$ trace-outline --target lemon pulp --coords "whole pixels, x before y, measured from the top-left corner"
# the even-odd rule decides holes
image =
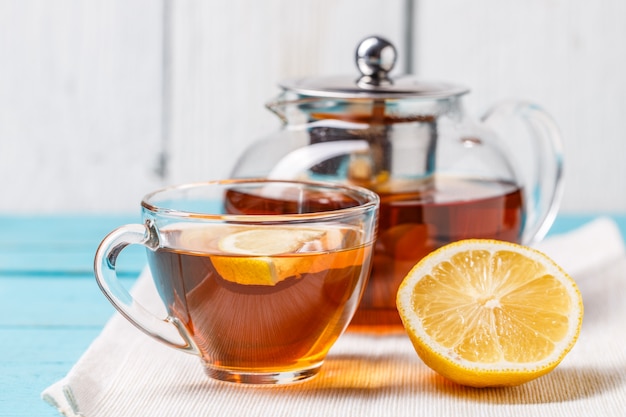
[[[582,299],[574,281],[548,257],[529,248],[505,242],[474,239],[450,244],[428,255],[411,270],[398,290],[397,303],[401,318],[417,352],[426,364],[449,379],[462,384],[474,386],[515,385],[531,380],[552,370],[572,347],[579,334],[583,312]]]

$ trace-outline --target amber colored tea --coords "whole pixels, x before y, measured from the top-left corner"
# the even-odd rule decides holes
[[[359,201],[344,193],[323,190],[290,188],[281,190],[274,196],[261,192],[252,188],[239,187],[228,190],[225,197],[225,211],[229,214],[260,215],[294,214],[315,213],[349,208],[359,206]]]
[[[200,351],[209,372],[219,373],[221,369],[232,371],[239,369],[263,373],[311,368],[320,366],[329,349],[347,325],[358,304],[362,291],[356,290],[367,279],[372,246],[350,244],[360,241],[360,229],[340,224],[312,225],[312,229],[305,229],[307,241],[293,253],[265,256],[225,253],[224,248],[225,236],[249,237],[265,227],[274,228],[273,233],[280,232],[280,226],[195,225],[173,224],[161,229],[162,246],[178,249],[160,248],[154,252],[147,250],[150,265],[157,285],[171,315],[181,321],[189,330]],[[236,192],[229,201],[237,205]]]
[[[511,183],[441,176],[435,174],[433,185],[427,191],[408,193],[379,193],[380,203],[378,226],[378,237],[375,245],[371,275],[358,309],[352,321],[352,328],[373,327],[378,330],[402,326],[396,307],[396,293],[401,281],[415,264],[428,253],[448,243],[467,238],[488,238],[515,242],[519,241],[523,223],[523,205],[521,188]],[[349,207],[356,204],[343,196],[337,199],[324,194],[310,193],[285,199],[273,199],[257,196],[244,192],[231,192],[226,200],[231,213],[260,214],[267,212],[282,213],[294,213],[297,200],[300,210],[325,210]]]
[[[513,183],[435,176],[433,189],[422,193],[402,194],[380,194],[381,202],[379,214],[378,236],[375,248],[372,273],[358,311],[352,321],[353,326],[402,326],[396,307],[396,294],[401,281],[415,264],[428,253],[448,243],[468,238],[487,238],[515,242],[519,241],[524,219],[522,193],[520,188]]]

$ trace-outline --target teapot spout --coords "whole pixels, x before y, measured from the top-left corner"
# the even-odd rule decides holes
[[[285,102],[277,99],[266,103],[265,107],[277,116],[281,120],[283,124],[287,123],[286,110]]]
[[[307,104],[305,103],[312,100],[306,99],[302,99],[296,94],[284,91],[282,93],[272,100],[266,103],[265,107],[277,116],[281,120],[283,124],[289,123],[288,108],[298,107],[302,104]]]

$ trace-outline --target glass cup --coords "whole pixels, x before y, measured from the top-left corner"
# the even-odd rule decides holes
[[[171,187],[148,194],[141,203],[144,224],[125,225],[111,232],[101,243],[95,256],[95,275],[101,289],[118,311],[139,329],[170,346],[199,356],[208,375],[218,380],[252,384],[281,384],[305,380],[317,374],[330,348],[344,331],[355,313],[369,275],[379,202],[377,194],[363,188],[324,183],[264,180],[224,180]],[[167,312],[167,317],[159,318],[137,303],[119,281],[116,272],[116,257],[129,244],[145,245],[151,274]]]

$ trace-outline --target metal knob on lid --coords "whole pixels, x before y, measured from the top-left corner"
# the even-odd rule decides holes
[[[362,75],[356,83],[362,88],[385,86],[393,84],[393,81],[389,78],[388,74],[393,68],[396,62],[397,54],[396,50],[393,44],[384,38],[377,36],[372,36],[361,41],[356,50],[356,64]]]
[[[349,76],[338,76],[308,77],[284,80],[279,84],[284,90],[309,97],[319,97],[349,99],[371,99],[432,98],[442,98],[464,94],[468,91],[465,87],[444,82],[425,81],[408,74],[399,76],[392,79],[389,75],[395,64],[398,55],[395,46],[385,38],[378,36],[369,36],[361,41],[357,47],[355,55],[356,65],[361,74],[358,78],[353,75]]]

